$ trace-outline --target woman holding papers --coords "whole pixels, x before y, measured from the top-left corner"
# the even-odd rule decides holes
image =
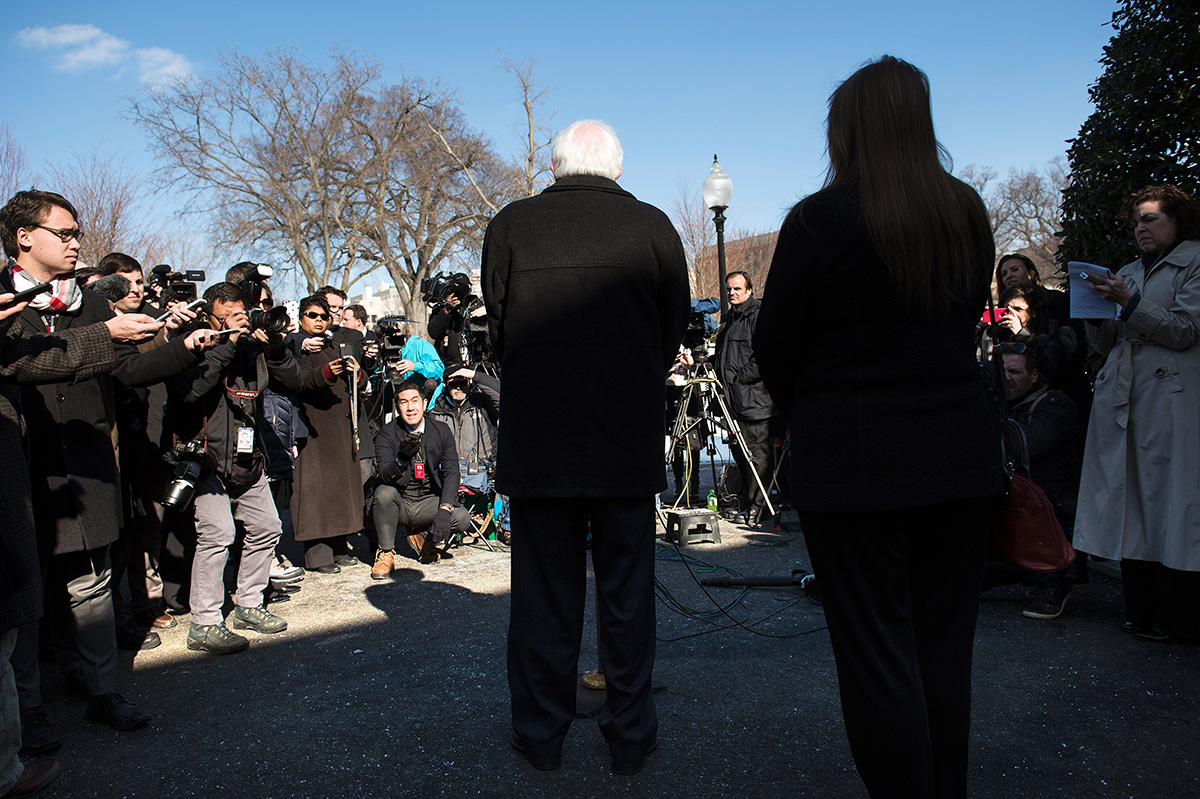
[[[1117,319],[1087,326],[1090,341],[1106,360],[1096,380],[1093,409],[1087,436],[1075,534],[1075,547],[1095,555],[1121,561],[1126,610],[1125,631],[1147,641],[1200,638],[1200,242],[1200,207],[1175,185],[1148,186],[1129,198],[1123,213],[1131,222],[1142,257],[1106,278],[1093,279],[1092,291],[1120,307]]]

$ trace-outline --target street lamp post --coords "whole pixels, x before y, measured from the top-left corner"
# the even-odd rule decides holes
[[[726,288],[726,263],[724,239],[724,211],[728,208],[732,193],[732,181],[722,170],[715,154],[709,174],[704,181],[702,189],[703,198],[708,208],[713,212],[717,238],[719,289],[721,315],[723,320],[728,308],[728,298]]]

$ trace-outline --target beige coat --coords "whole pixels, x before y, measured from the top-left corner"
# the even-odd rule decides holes
[[[1200,571],[1200,241],[1187,240],[1147,272],[1140,259],[1117,273],[1142,298],[1126,322],[1114,321],[1088,327],[1091,343],[1107,359],[1096,381],[1093,407],[1086,444],[1074,540],[1076,548],[1102,557],[1154,561],[1179,570]]]

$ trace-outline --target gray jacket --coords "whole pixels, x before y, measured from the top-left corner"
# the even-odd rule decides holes
[[[468,462],[495,462],[497,427],[500,409],[500,380],[478,370],[472,381],[472,389],[460,407],[452,403],[447,392],[443,392],[428,412],[430,416],[450,428],[453,433],[460,460]]]

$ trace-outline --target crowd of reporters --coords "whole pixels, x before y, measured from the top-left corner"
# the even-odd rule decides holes
[[[396,527],[408,526],[411,556],[432,564],[451,537],[471,531],[471,518],[458,502],[460,472],[486,493],[499,409],[499,379],[449,358],[445,364],[431,344],[409,333],[404,319],[390,318],[371,332],[363,306],[345,307],[346,293],[328,285],[300,301],[296,321],[273,300],[267,266],[240,262],[197,297],[203,274],[159,266],[147,272],[133,256],[111,252],[93,267],[78,261],[82,231],[70,200],[51,192],[24,190],[0,209],[0,234],[9,263],[0,280],[3,367],[0,403],[5,458],[0,615],[0,657],[11,677],[2,681],[5,749],[0,784],[21,795],[56,778],[58,765],[47,759],[24,771],[17,756],[45,756],[63,745],[42,699],[40,661],[55,659],[71,692],[86,700],[86,718],[124,732],[149,724],[151,715],[117,691],[117,649],[146,650],[162,645],[158,632],[188,620],[187,648],[217,655],[247,650],[252,636],[280,634],[288,622],[273,609],[297,590],[306,573],[333,574],[361,562],[351,554],[350,536],[365,532],[375,552],[371,577],[385,580],[394,566]],[[303,567],[292,565],[284,552],[303,553]],[[437,414],[424,415],[433,399]]]

